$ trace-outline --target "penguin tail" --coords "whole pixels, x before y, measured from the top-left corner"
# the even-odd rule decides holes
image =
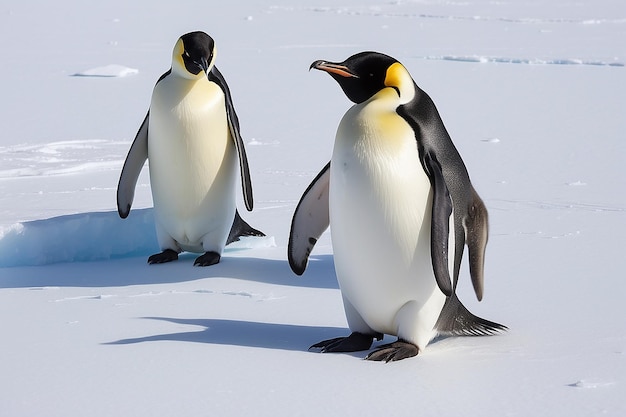
[[[250,226],[247,222],[242,219],[237,210],[236,209],[234,221],[229,234],[226,245],[234,242],[239,241],[240,237],[245,236],[254,236],[261,237],[266,236],[264,233]]]
[[[469,312],[457,297],[455,292],[447,298],[441,313],[435,326],[435,330],[441,335],[456,336],[487,336],[496,334],[508,330],[506,326],[476,316]]]

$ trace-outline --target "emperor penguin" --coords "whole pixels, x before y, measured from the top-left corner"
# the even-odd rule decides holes
[[[159,78],[154,88],[148,112],[135,137],[121,172],[117,192],[118,213],[122,219],[128,216],[133,202],[135,186],[144,163],[148,159],[157,238],[162,251],[147,258],[150,265],[177,260],[181,251],[204,253],[195,260],[194,265],[206,266],[218,263],[225,245],[244,235],[263,236],[263,233],[249,226],[239,215],[236,209],[235,185],[238,168],[240,172],[245,205],[249,212],[253,209],[253,196],[248,163],[237,117],[227,83],[215,65],[216,49],[214,40],[205,32],[197,31],[182,35],[174,45],[171,68]]]
[[[292,270],[299,276],[305,271],[310,253],[322,233],[330,226],[336,274],[351,335],[318,342],[310,348],[328,352],[350,352],[370,349],[374,339],[381,340],[384,334],[397,336],[397,341],[380,346],[365,357],[369,360],[390,362],[416,356],[437,334],[460,335],[490,335],[506,329],[503,325],[474,316],[461,303],[455,293],[464,246],[468,246],[471,277],[477,298],[482,300],[484,256],[488,233],[487,209],[471,184],[466,167],[453,143],[431,98],[418,87],[405,67],[394,58],[377,52],[361,52],[339,63],[320,60],[313,62],[310,68],[327,72],[339,85],[354,105],[345,113],[338,126],[331,160],[306,189],[293,215],[288,245],[288,258]]]

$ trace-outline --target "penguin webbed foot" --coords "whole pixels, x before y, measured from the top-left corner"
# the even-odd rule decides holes
[[[418,355],[419,349],[415,344],[399,339],[397,341],[392,343],[383,345],[369,354],[365,359],[366,360],[390,362],[391,361],[397,361]]]
[[[367,350],[371,347],[374,339],[381,340],[383,335],[377,334],[373,335],[356,332],[352,332],[348,337],[341,337],[325,340],[315,344],[309,347],[309,350],[318,350],[322,353],[341,352],[351,352]]]
[[[194,266],[210,266],[219,263],[221,257],[219,253],[209,251],[202,255],[197,258],[194,262]]]
[[[170,249],[166,249],[159,253],[149,256],[147,263],[150,264],[160,264],[178,260],[178,253],[174,250]]]

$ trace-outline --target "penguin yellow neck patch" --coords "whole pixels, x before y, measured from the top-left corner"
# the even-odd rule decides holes
[[[407,103],[413,99],[414,95],[413,81],[410,75],[404,66],[398,62],[396,62],[389,66],[386,72],[384,83],[385,87],[391,87],[397,90],[399,94],[402,103]]]
[[[177,74],[185,78],[189,78],[188,72],[185,67],[185,64],[183,60],[182,55],[185,51],[184,46],[182,39],[178,39],[178,40],[173,50],[172,55],[172,71]]]

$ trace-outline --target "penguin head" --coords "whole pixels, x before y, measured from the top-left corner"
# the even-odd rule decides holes
[[[216,53],[216,49],[214,41],[209,35],[201,31],[196,31],[185,34],[179,38],[174,48],[172,58],[172,71],[178,75],[190,79],[198,79],[207,76],[213,66]]]
[[[311,64],[310,69],[316,69],[327,72],[337,81],[348,98],[356,104],[365,102],[381,91],[387,89],[392,89],[397,96],[400,104],[405,104],[412,100],[415,95],[414,82],[405,67],[395,59],[382,53],[368,51],[355,54],[343,61],[338,63],[321,60],[316,61]]]

